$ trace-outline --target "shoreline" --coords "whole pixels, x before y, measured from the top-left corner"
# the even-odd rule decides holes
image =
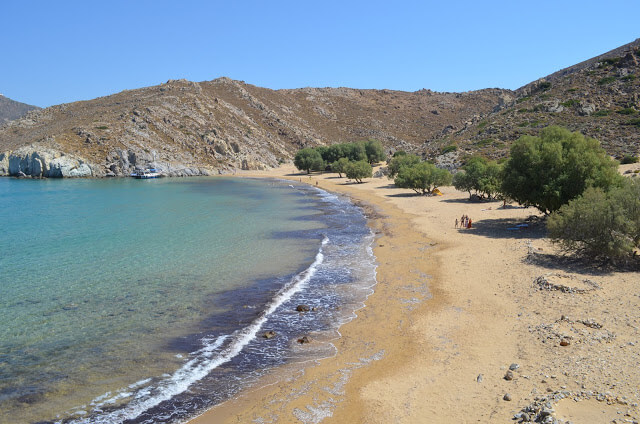
[[[337,350],[335,357],[311,362],[299,373],[287,368],[275,370],[259,387],[251,388],[188,422],[194,424],[243,422],[404,423],[429,422],[511,422],[515,415],[525,410],[531,418],[545,406],[550,406],[556,419],[598,423],[619,419],[638,420],[640,342],[640,295],[632,296],[639,273],[601,272],[576,263],[563,265],[541,229],[532,224],[527,231],[509,231],[515,224],[523,222],[536,211],[513,206],[502,210],[500,202],[468,203],[468,195],[446,186],[443,197],[414,196],[410,190],[396,189],[387,178],[371,178],[363,184],[350,184],[332,174],[300,175],[291,166],[264,172],[242,172],[237,177],[265,177],[301,180],[331,192],[343,193],[365,208],[370,227],[378,234],[374,249],[378,264],[378,283],[357,318],[340,327],[341,337],[334,342]],[[552,274],[548,277],[578,287],[583,279],[595,280],[601,289],[589,292],[542,290],[534,282],[536,277]],[[454,219],[465,213],[473,219],[474,229],[454,229]],[[566,338],[571,344],[562,347],[559,342]],[[625,300],[624,308],[616,307],[621,298]],[[509,367],[516,368],[507,379]]]

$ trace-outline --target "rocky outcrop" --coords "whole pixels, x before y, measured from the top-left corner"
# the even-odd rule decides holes
[[[12,152],[0,153],[0,175],[7,176],[29,176],[39,178],[86,177],[100,176],[95,167],[83,160],[72,155],[68,155],[61,152],[32,146],[27,146]]]

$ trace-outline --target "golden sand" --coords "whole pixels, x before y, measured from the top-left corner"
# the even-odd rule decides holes
[[[528,227],[516,229],[537,211],[495,202],[469,203],[467,194],[450,187],[441,188],[444,196],[416,196],[411,190],[397,189],[387,177],[367,179],[364,184],[355,184],[333,174],[306,176],[288,166],[266,172],[245,173],[246,176],[299,179],[327,190],[345,194],[365,208],[372,228],[379,235],[373,248],[379,264],[377,287],[356,319],[341,327],[341,337],[334,342],[338,352],[334,357],[307,363],[302,371],[298,367],[279,368],[263,379],[261,386],[251,388],[193,420],[191,424],[222,423],[506,423],[527,406],[544,397],[557,419],[573,419],[575,423],[629,422],[638,421],[640,390],[640,275],[636,272],[611,272],[562,258],[544,236],[544,229],[533,220]],[[562,281],[566,287],[593,287],[584,280],[596,283],[593,290],[571,291],[537,284],[535,278],[546,275],[548,281]],[[472,218],[472,229],[454,228],[455,220],[465,214]],[[518,364],[510,379],[504,379],[511,364]]]

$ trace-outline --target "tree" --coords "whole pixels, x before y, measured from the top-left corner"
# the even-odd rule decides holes
[[[606,189],[620,184],[621,178],[617,172],[617,163],[608,156],[595,139],[586,137],[578,132],[572,132],[559,127],[548,127],[541,131],[539,136],[523,136],[513,144],[509,160],[505,163],[502,190],[505,195],[527,206],[534,206],[544,213],[549,214],[583,193],[586,188],[590,186]]]
[[[303,148],[296,153],[294,160],[294,164],[296,168],[302,171],[307,171],[308,175],[311,170],[322,170],[324,166],[324,162],[320,153],[316,149],[312,148]]]
[[[461,169],[453,175],[452,182],[453,186],[458,190],[463,191],[468,191],[470,198],[474,189],[475,191],[475,187],[474,181],[470,173],[463,169]]]
[[[621,187],[617,187],[607,192],[600,188],[589,187],[583,195],[571,201],[549,216],[547,223],[549,234],[553,241],[559,244],[563,250],[594,258],[607,258],[616,262],[621,259],[628,258],[640,244],[640,182],[627,180]]]
[[[394,178],[398,173],[402,167],[408,166],[412,166],[418,163],[422,160],[417,155],[405,153],[395,156],[388,162],[389,178]]]
[[[345,171],[347,178],[353,179],[358,183],[362,183],[363,178],[372,178],[372,168],[370,164],[364,160],[360,160],[362,161],[351,162],[347,165]]]
[[[346,173],[346,170],[350,162],[347,158],[344,157],[340,158],[331,164],[331,170],[338,173],[340,178],[342,178],[342,173]]]
[[[355,162],[364,160],[367,161],[367,156],[365,148],[364,143],[344,143],[342,146],[343,157],[347,157],[350,161]]]
[[[455,174],[453,178],[453,184],[455,188],[459,190],[468,191],[470,195],[472,190],[481,197],[493,198],[500,191],[502,179],[501,178],[501,167],[496,161],[490,161],[483,157],[478,156],[470,158],[460,171]]]
[[[396,186],[402,188],[409,188],[420,194],[425,194],[430,193],[438,186],[450,184],[452,177],[450,173],[445,169],[438,168],[433,164],[425,162],[421,162],[410,166],[401,167],[394,181]]]
[[[368,162],[371,164],[377,163],[386,160],[386,156],[384,152],[384,149],[381,142],[377,140],[372,139],[367,141],[366,141],[364,145],[367,158]]]

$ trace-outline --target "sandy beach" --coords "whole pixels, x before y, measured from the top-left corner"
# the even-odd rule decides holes
[[[467,194],[450,187],[441,188],[443,196],[416,196],[411,190],[397,189],[387,177],[367,179],[364,184],[355,184],[334,174],[301,175],[292,167],[285,166],[268,172],[238,173],[250,177],[273,177],[300,180],[327,190],[345,194],[365,208],[372,229],[378,234],[374,249],[379,264],[377,286],[356,319],[341,327],[334,357],[273,371],[258,387],[251,388],[190,422],[194,424],[219,423],[501,423],[520,421],[591,423],[634,423],[640,418],[640,273],[615,271],[563,257],[545,237],[535,209],[493,202],[469,203]],[[455,220],[466,214],[473,220],[471,229],[455,228]]]

